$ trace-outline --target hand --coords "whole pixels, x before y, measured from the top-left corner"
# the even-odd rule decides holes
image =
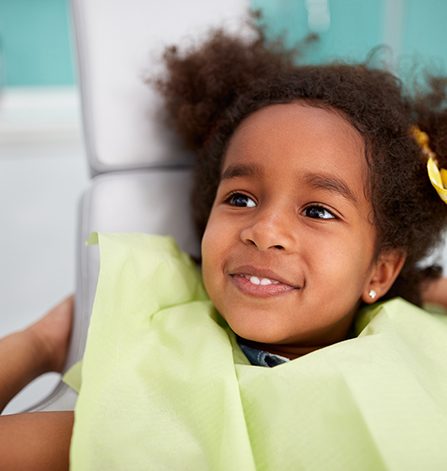
[[[69,296],[50,310],[40,319],[35,323],[23,331],[29,333],[35,343],[36,351],[36,355],[40,356],[44,361],[44,366],[45,372],[50,371],[61,372],[64,366],[68,349],[71,331],[74,306],[74,296]]]
[[[424,288],[422,292],[422,298],[424,303],[435,304],[443,307],[447,309],[447,277],[443,277],[428,281]]]

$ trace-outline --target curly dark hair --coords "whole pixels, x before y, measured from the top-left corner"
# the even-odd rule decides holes
[[[437,195],[427,177],[426,162],[420,148],[410,134],[410,127],[416,124],[429,135],[431,148],[436,154],[441,165],[447,163],[447,115],[446,98],[447,78],[427,77],[423,93],[404,93],[401,81],[388,71],[370,66],[366,63],[348,64],[338,62],[325,65],[300,65],[301,48],[286,49],[280,41],[268,42],[263,31],[254,27],[254,34],[247,38],[231,35],[221,30],[213,30],[206,41],[183,52],[172,46],[164,53],[167,75],[157,78],[155,84],[164,97],[171,123],[188,147],[194,150],[198,157],[194,188],[192,198],[195,220],[199,235],[203,234],[215,196],[220,177],[221,163],[231,136],[242,121],[253,112],[269,105],[303,101],[314,106],[339,110],[362,135],[366,145],[366,159],[369,170],[369,187],[367,193],[373,207],[375,225],[378,233],[377,252],[388,249],[401,249],[407,256],[405,264],[395,283],[383,299],[400,296],[416,304],[421,304],[421,291],[424,281],[440,275],[439,267],[420,268],[420,263],[440,241],[447,219],[447,208]]]

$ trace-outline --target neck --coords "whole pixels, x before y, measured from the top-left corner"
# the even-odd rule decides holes
[[[290,345],[283,345],[263,343],[253,341],[245,339],[241,339],[243,343],[250,347],[261,350],[266,351],[270,353],[275,354],[291,359],[295,359],[329,345],[302,346]]]
[[[264,343],[239,337],[243,343],[250,347],[268,352],[274,354],[280,355],[290,359],[295,359],[312,352],[350,338],[354,335],[351,324],[348,327],[340,330],[334,329],[331,335],[320,337],[320,341],[323,337],[324,341],[320,342],[315,342],[309,341],[305,343],[289,344],[286,343],[282,344]]]
[[[337,322],[305,336],[293,343],[266,343],[239,337],[247,346],[291,359],[295,359],[312,352],[345,340],[354,336],[354,323],[353,321],[355,310]]]

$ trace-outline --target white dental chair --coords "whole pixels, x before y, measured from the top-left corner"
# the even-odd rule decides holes
[[[71,0],[77,52],[86,152],[92,178],[90,187],[82,197],[79,210],[79,220],[76,304],[73,331],[65,371],[82,358],[95,290],[98,270],[98,253],[96,247],[86,247],[85,242],[91,232],[142,232],[174,235],[183,250],[198,256],[199,247],[190,218],[189,197],[191,168],[195,158],[180,147],[174,135],[165,125],[159,97],[144,81],[161,70],[161,53],[166,45],[183,44],[206,33],[210,26],[239,27],[249,7],[249,0],[228,0],[224,2],[169,0],[162,2],[147,0]],[[77,395],[61,381],[52,393],[28,410],[70,410],[74,408]]]

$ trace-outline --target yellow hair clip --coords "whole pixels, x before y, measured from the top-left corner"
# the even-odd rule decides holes
[[[427,169],[430,181],[442,200],[447,204],[447,170],[439,168],[438,162],[436,158],[436,154],[432,151],[429,145],[429,136],[417,126],[412,126],[410,130],[413,137],[421,148],[422,152],[427,158]]]

